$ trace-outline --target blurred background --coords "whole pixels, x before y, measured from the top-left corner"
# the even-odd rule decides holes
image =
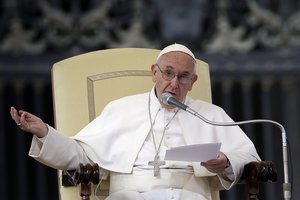
[[[298,153],[300,153],[300,41],[300,0],[164,0],[71,0],[0,0],[0,176],[0,199],[37,200],[54,200],[58,199],[56,170],[47,167],[28,157],[31,136],[20,131],[11,119],[9,113],[10,106],[14,105],[19,109],[27,110],[39,116],[49,124],[53,125],[51,70],[53,64],[68,57],[100,49],[127,47],[136,47],[160,49],[164,46],[175,42],[185,44],[195,52],[196,57],[209,63],[211,75],[213,102],[224,108],[235,121],[258,118],[265,118],[277,121],[286,128],[289,145],[289,154],[290,180],[293,189],[292,193],[293,199],[300,199],[300,171],[300,165]],[[276,200],[283,199],[282,189],[283,175],[281,132],[278,128],[268,124],[246,125],[242,127],[255,144],[263,160],[272,160],[276,165],[279,177],[277,183],[266,183],[261,186],[260,199],[269,199]],[[231,200],[244,199],[243,187],[237,186],[233,190],[220,193],[223,200]]]

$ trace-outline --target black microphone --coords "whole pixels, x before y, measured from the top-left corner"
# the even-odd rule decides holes
[[[170,93],[166,92],[161,94],[160,99],[165,105],[173,105],[194,115],[199,118],[203,121],[209,124],[219,126],[235,126],[244,124],[255,123],[269,123],[274,124],[281,130],[282,136],[283,161],[284,171],[284,181],[283,188],[284,198],[285,200],[289,200],[291,197],[291,184],[289,183],[288,170],[288,166],[287,145],[287,139],[285,129],[281,124],[275,121],[264,119],[247,120],[243,121],[235,122],[215,122],[207,119],[203,116],[197,112],[186,105],[180,102],[176,99],[170,94]]]

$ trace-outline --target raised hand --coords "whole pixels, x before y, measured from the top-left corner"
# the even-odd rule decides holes
[[[12,119],[14,120],[18,127],[24,131],[28,132],[39,137],[43,137],[47,135],[48,131],[48,128],[46,124],[38,117],[32,114],[25,111],[18,110],[13,107],[11,107],[10,112]]]

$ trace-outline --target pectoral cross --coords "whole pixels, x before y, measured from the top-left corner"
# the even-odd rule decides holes
[[[160,168],[160,166],[165,164],[165,161],[160,161],[159,155],[157,153],[154,158],[154,161],[150,161],[149,160],[148,165],[152,165],[154,168],[154,175],[156,178],[159,174]]]

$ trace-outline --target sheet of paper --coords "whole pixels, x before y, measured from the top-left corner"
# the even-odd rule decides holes
[[[175,147],[168,150],[166,152],[164,160],[182,161],[199,162],[204,162],[208,160],[214,159],[216,158],[220,151],[221,143],[206,143],[204,144],[187,145],[185,146]]]

